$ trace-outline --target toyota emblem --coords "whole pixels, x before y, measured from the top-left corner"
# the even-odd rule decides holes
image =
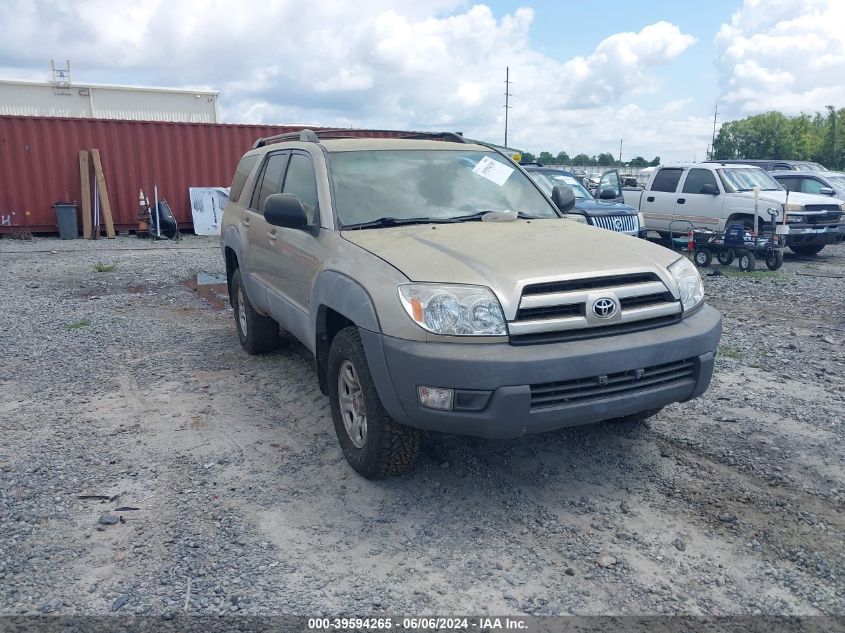
[[[601,319],[606,319],[611,317],[616,313],[617,305],[615,301],[612,298],[604,297],[596,300],[593,304],[592,309],[595,316]]]

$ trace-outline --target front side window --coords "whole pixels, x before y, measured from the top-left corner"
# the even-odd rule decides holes
[[[458,221],[492,211],[515,211],[524,217],[545,218],[560,217],[556,210],[524,173],[496,152],[448,150],[369,150],[365,151],[331,152],[330,159],[336,211],[342,226],[357,225],[384,219],[412,221]]]
[[[801,192],[805,193],[816,194],[820,194],[821,189],[826,186],[822,183],[814,178],[803,178],[801,185]]]
[[[683,193],[692,194],[698,194],[702,193],[702,187],[707,184],[717,186],[715,177],[710,170],[697,168],[694,168],[689,171],[683,187]]]
[[[318,203],[316,181],[316,176],[311,158],[302,154],[292,154],[284,183],[283,192],[296,195],[303,205],[310,224],[314,224],[317,217]]]
[[[796,177],[781,177],[777,178],[777,182],[785,189],[789,191],[794,192],[800,191],[800,179]]]
[[[774,178],[765,171],[759,168],[723,168],[718,170],[723,186],[728,193],[750,191],[756,186],[763,190],[781,190],[783,189]]]
[[[655,176],[651,187],[651,191],[660,192],[675,192],[679,181],[683,172],[682,168],[663,168]]]

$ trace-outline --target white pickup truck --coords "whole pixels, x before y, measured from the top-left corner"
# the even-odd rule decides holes
[[[765,170],[752,166],[714,163],[662,164],[651,176],[645,189],[622,189],[618,175],[609,171],[602,176],[598,189],[602,199],[611,199],[605,190],[609,189],[617,194],[618,200],[641,211],[646,229],[664,234],[687,232],[690,227],[724,230],[727,224],[740,222],[749,227],[754,227],[755,203],[754,187],[759,187],[760,191],[756,206],[759,225],[770,222],[769,209],[774,209],[777,221],[782,222],[784,211],[789,229],[786,241],[791,250],[800,255],[816,255],[825,245],[845,240],[845,225],[842,221],[845,210],[845,202],[828,196],[790,192],[787,200],[787,192]]]

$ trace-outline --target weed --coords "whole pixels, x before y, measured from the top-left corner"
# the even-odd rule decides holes
[[[71,330],[76,330],[85,327],[89,326],[92,322],[88,319],[81,319],[74,322],[65,325],[66,329]]]
[[[101,273],[114,271],[117,267],[117,263],[111,264],[107,264],[98,261],[95,265],[94,268],[95,271]]]
[[[741,350],[738,348],[730,346],[720,346],[718,350],[718,355],[723,357],[735,359],[741,357]]]

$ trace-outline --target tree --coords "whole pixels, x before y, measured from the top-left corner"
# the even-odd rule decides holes
[[[629,161],[629,166],[635,168],[640,168],[647,167],[649,164],[647,160],[641,156],[637,156]]]
[[[585,166],[593,164],[590,158],[586,154],[580,153],[572,158],[571,163],[576,166]]]
[[[554,160],[554,158],[550,152],[546,151],[541,151],[538,157],[538,162],[545,164],[551,164]]]
[[[656,166],[660,165],[660,158],[659,156],[655,156],[649,164],[649,166]]]
[[[556,157],[556,164],[567,164],[570,160],[569,155],[564,151],[560,151]]]
[[[614,165],[615,161],[614,156],[610,153],[602,153],[598,155],[597,162],[598,166],[610,166]]]
[[[536,162],[536,157],[532,154],[529,152],[523,152],[521,155],[521,161],[524,162],[528,163],[532,162]]]

